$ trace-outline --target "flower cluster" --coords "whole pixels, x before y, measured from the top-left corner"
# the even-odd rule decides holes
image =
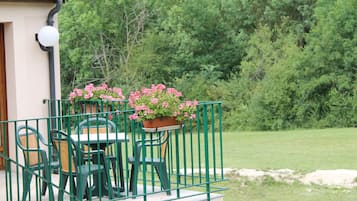
[[[114,88],[109,88],[107,84],[103,83],[99,86],[93,86],[95,85],[91,83],[87,85],[86,85],[84,89],[80,89],[76,88],[69,94],[69,100],[73,103],[79,101],[90,101],[94,100],[115,101],[121,101],[125,99],[125,97],[122,93],[122,92],[121,88],[113,87]]]
[[[133,92],[130,93],[129,102],[130,107],[134,108],[135,112],[134,114],[130,115],[129,119],[141,121],[144,120],[149,120],[161,117],[175,117],[176,120],[180,122],[187,119],[192,119],[196,118],[195,114],[196,108],[198,101],[188,101],[182,102],[180,98],[182,98],[182,93],[173,88],[166,88],[166,86],[162,84],[158,84],[156,85],[152,85],[151,88],[143,88],[142,90]]]

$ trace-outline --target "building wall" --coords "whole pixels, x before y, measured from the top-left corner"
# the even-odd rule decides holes
[[[35,35],[42,27],[46,25],[47,13],[56,5],[52,3],[12,3],[0,2],[0,23],[5,23],[5,47],[7,94],[8,114],[8,119],[13,120],[43,117],[48,117],[48,106],[42,100],[50,98],[49,68],[48,57],[48,53],[40,49],[38,42],[35,41]],[[60,78],[58,44],[55,48],[55,64],[56,86],[56,97],[60,97]],[[10,157],[13,157],[15,152],[15,142],[13,128],[9,128],[9,139]]]

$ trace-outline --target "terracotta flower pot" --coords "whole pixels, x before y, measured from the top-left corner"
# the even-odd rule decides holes
[[[144,128],[155,128],[168,126],[177,125],[181,124],[181,122],[177,122],[175,118],[173,117],[162,117],[158,118],[150,120],[144,120],[143,123]]]
[[[87,114],[91,113],[95,113],[99,112],[99,110],[98,105],[94,104],[87,103],[85,104],[80,105],[82,106],[82,109],[83,113],[87,113]]]

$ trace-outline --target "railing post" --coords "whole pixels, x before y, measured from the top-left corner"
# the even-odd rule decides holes
[[[180,197],[180,187],[179,189],[180,181],[180,166],[179,162],[180,164],[179,148],[179,140],[178,133],[179,132],[175,131],[175,141],[176,145],[175,143],[176,149],[176,175],[177,183],[177,187],[176,194],[177,192],[177,197]]]
[[[209,169],[209,155],[208,138],[208,124],[207,109],[207,105],[206,103],[203,107],[203,114],[204,132],[204,138],[205,156],[205,176],[206,182],[205,180],[206,186],[207,200],[209,201],[210,199],[210,186]]]

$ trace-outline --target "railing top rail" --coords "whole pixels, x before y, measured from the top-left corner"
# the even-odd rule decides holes
[[[114,102],[118,102],[127,103],[130,101],[128,100],[113,101],[103,100],[84,100],[79,102],[88,102],[86,103],[94,102],[107,103]],[[222,101],[216,101],[205,100],[201,101],[197,101],[199,102],[199,105],[206,104],[222,104]],[[67,99],[57,99],[54,101],[58,101],[72,103]],[[44,104],[51,101],[50,99],[44,99],[43,102]]]
[[[98,116],[99,119],[100,115],[106,114],[119,113],[126,113],[135,111],[132,109],[127,109],[125,110],[120,110],[109,112],[94,112],[90,114],[83,113],[75,114],[64,115],[60,115],[53,117],[40,117],[36,118],[36,117],[31,118],[27,118],[14,120],[6,120],[0,121],[0,125],[2,123],[12,123],[17,122],[36,121],[46,120],[54,118],[55,119],[67,118],[69,117],[73,118],[77,117],[94,116]]]
[[[13,120],[0,121],[0,123],[18,122],[22,122],[40,120],[46,120],[50,118],[56,118],[81,117],[88,115],[89,114],[81,113],[77,113],[79,114],[74,114],[58,115],[55,117],[39,117],[25,118],[21,119]],[[115,111],[107,112],[94,112],[91,114],[95,116],[98,115],[115,113],[129,113],[134,111],[134,109],[130,108],[126,109],[119,109]],[[208,105],[222,104],[222,101],[199,101],[199,106]],[[58,99],[55,101],[64,101],[69,102],[69,100],[63,99]],[[48,99],[44,99],[44,103],[46,103],[46,101],[51,101]],[[116,101],[119,102],[127,102],[127,100],[123,101]],[[107,102],[105,101],[104,101],[102,102]]]

